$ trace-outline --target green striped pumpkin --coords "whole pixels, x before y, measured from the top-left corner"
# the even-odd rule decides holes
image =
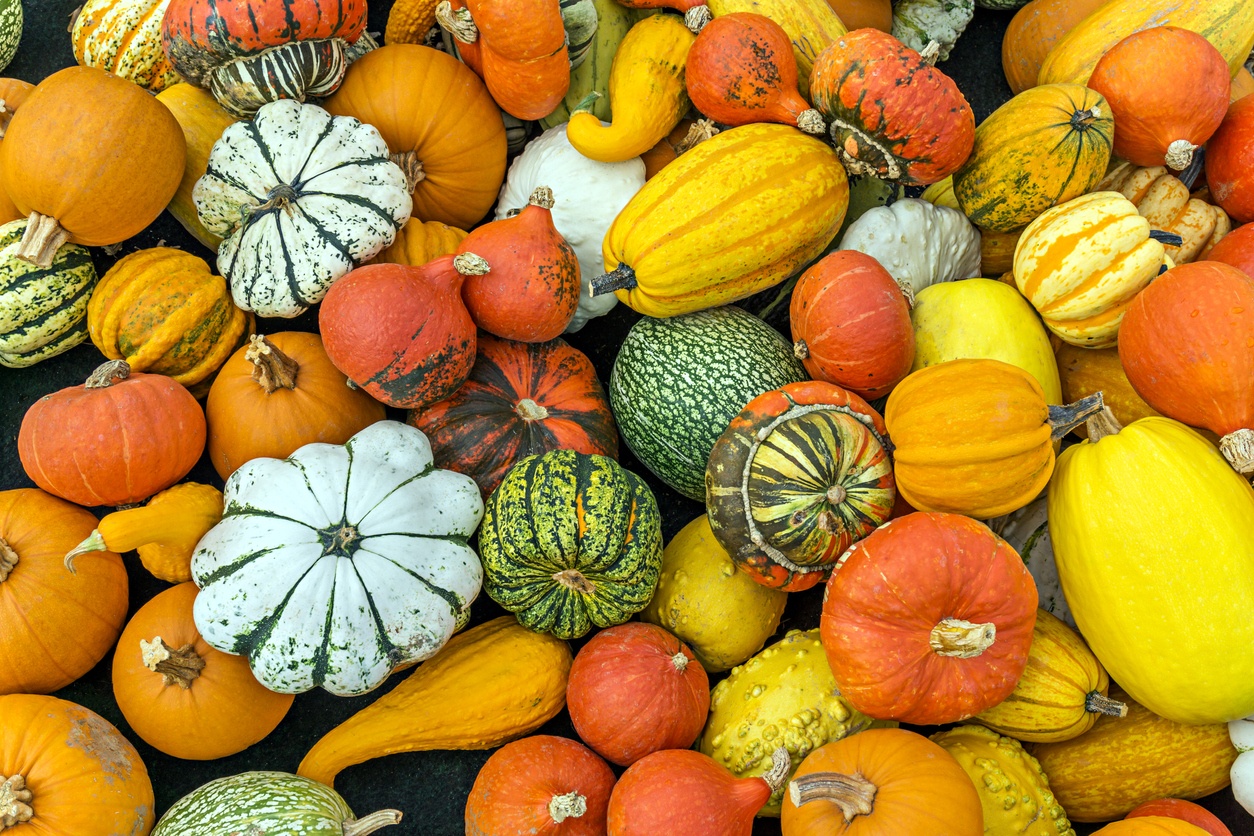
[[[582,61],[572,69],[570,86],[566,96],[551,114],[542,118],[539,122],[545,130],[569,121],[571,114],[585,97],[595,91],[601,95],[591,107],[591,112],[603,121],[610,121],[611,112],[608,91],[610,73],[614,56],[621,41],[633,24],[642,17],[641,11],[624,7],[615,0],[583,0],[592,3],[597,14],[596,31],[584,52]],[[571,33],[569,49],[573,52],[577,46],[575,36]],[[562,6],[577,4],[578,0],[563,0]],[[646,13],[654,10],[642,10]]]
[[[401,812],[386,809],[357,820],[343,798],[330,787],[313,780],[284,772],[254,771],[214,779],[186,795],[169,808],[153,830],[151,836],[221,836],[225,834],[258,834],[264,836],[364,836],[401,820]]]
[[[560,0],[560,8],[567,37],[568,56],[573,71],[583,64],[595,40],[598,26],[598,12],[594,0]]]
[[[24,22],[22,0],[0,0],[0,71],[9,65],[16,55],[22,36]]]
[[[0,225],[0,365],[15,368],[27,367],[62,353],[84,341],[88,334],[86,316],[88,303],[98,277],[87,248],[72,244],[63,245],[56,253],[50,267],[42,269],[14,255],[29,221],[22,219]]]
[[[486,593],[532,631],[550,633],[561,640],[583,637],[594,625],[603,628],[623,623],[651,601],[661,570],[662,540],[659,510],[651,492],[643,480],[608,457],[558,450],[525,458],[512,467],[486,504],[479,540]]]
[[[806,373],[788,341],[764,322],[736,306],[726,306],[664,319],[642,318],[633,326],[620,349],[611,374],[609,390],[611,405],[621,435],[636,458],[668,485],[693,500],[705,500],[705,470],[715,442],[745,405],[763,392],[806,379]]]

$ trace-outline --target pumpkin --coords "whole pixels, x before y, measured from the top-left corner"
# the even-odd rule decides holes
[[[263,316],[292,318],[322,299],[333,282],[389,246],[409,218],[412,203],[403,170],[388,160],[388,150],[376,129],[353,118],[334,116],[314,105],[284,99],[261,107],[253,121],[230,124],[210,152],[206,174],[196,183],[193,194],[200,221],[208,231],[224,239],[217,252],[217,268],[230,284],[236,306]]]
[[[829,4],[836,13],[843,24],[851,31],[864,28],[874,28],[884,32],[891,32],[892,18],[892,9],[890,0],[828,0]]]
[[[1109,0],[1032,0],[1017,11],[1004,32],[1001,48],[1001,61],[1004,74],[1013,94],[1017,94],[1036,85],[1041,65],[1057,41],[1088,15]]]
[[[1254,474],[1254,355],[1254,279],[1226,263],[1203,261],[1177,267],[1164,274],[1130,304],[1127,318],[1129,329],[1120,340],[1119,357],[1133,387],[1158,412],[1187,424],[1205,428],[1220,436],[1220,449],[1240,474]]]
[[[1094,832],[1108,836],[1206,836],[1207,831],[1186,821],[1163,816],[1154,816],[1145,819],[1112,823]]]
[[[14,78],[0,78],[0,141],[16,111],[24,102],[30,93],[36,88],[34,84]],[[2,186],[0,186],[0,223],[26,218],[12,202]],[[0,7],[0,19],[10,12],[15,6],[18,10],[18,16],[21,17],[21,4],[19,0]],[[3,31],[4,22],[0,20],[0,38],[4,38]]]
[[[788,35],[778,23],[759,14],[735,13],[717,18],[701,29],[689,52],[685,75],[686,88],[693,105],[703,114],[717,122],[733,126],[759,122],[775,122],[794,126],[810,134],[823,135],[826,129],[822,116],[803,98],[797,88],[797,70]]]
[[[1113,111],[1116,124],[1113,153],[1137,165],[1150,166],[1165,165],[1174,170],[1188,169],[1195,151],[1216,131],[1228,110],[1230,71],[1225,59],[1205,38],[1189,30],[1166,25],[1131,33],[1103,54],[1086,85],[1104,96]],[[1172,84],[1181,77],[1190,79],[1187,85]]]
[[[77,576],[65,572],[60,564],[66,552],[95,526],[95,517],[89,512],[35,489],[14,489],[0,493],[0,693],[46,693],[59,690],[90,671],[111,650],[124,623],[128,600],[127,574],[119,555],[108,551],[86,565]]]
[[[844,834],[945,833],[954,836],[980,836],[984,833],[981,801],[970,778],[956,760],[939,745],[914,732],[898,729],[873,729],[823,745],[804,759],[788,786],[781,813],[783,836],[805,836],[822,833],[840,836]]]
[[[715,18],[735,13],[756,13],[769,18],[781,26],[790,38],[798,71],[798,87],[803,98],[810,101],[809,82],[813,66],[818,56],[829,44],[847,33],[848,28],[826,0],[707,0],[709,8]]]
[[[1228,235],[1232,227],[1231,221],[1221,208],[1192,197],[1183,182],[1170,174],[1165,166],[1139,167],[1127,162],[1114,165],[1093,191],[1117,191],[1135,204],[1139,213],[1148,220],[1153,229],[1180,236],[1182,240],[1180,245],[1164,242],[1166,255],[1176,264],[1191,262],[1199,258],[1212,259],[1211,250]]]
[[[875,258],[854,250],[840,250],[822,258],[802,274],[791,295],[789,320],[795,353],[813,378],[841,386],[869,400],[885,395],[908,374],[915,355],[915,335],[910,323],[910,306],[900,287]]]
[[[405,173],[413,203],[413,216],[424,221],[438,221],[465,230],[479,223],[495,201],[505,173],[506,139],[500,112],[484,84],[470,69],[443,52],[423,46],[399,44],[376,49],[353,64],[339,90],[322,104],[335,116],[351,116],[377,128],[391,155]],[[435,99],[425,91],[440,90],[445,94]]]
[[[58,248],[49,267],[41,268],[16,255],[29,222],[22,219],[0,225],[0,365],[15,368],[27,367],[68,351],[86,339],[88,302],[98,279],[89,251],[81,246],[67,243]]]
[[[1091,191],[1106,171],[1110,157],[1114,125],[1109,105],[1100,94],[1076,84],[1048,84],[1026,90],[1002,105],[977,127],[974,145],[968,160],[954,175],[954,191],[961,209],[975,225],[997,232],[1011,232],[1029,223],[1045,210]]]
[[[487,502],[478,539],[487,594],[528,628],[564,639],[579,638],[595,626],[608,627],[625,622],[650,601],[660,572],[662,549],[661,523],[656,501],[644,481],[608,457],[561,449],[523,458],[509,470]]]
[[[478,338],[476,361],[466,382],[449,398],[423,410],[411,411],[408,422],[427,434],[435,459],[443,466],[474,478],[485,498],[495,490],[511,467],[522,458],[561,448],[616,458],[618,450],[617,432],[606,396],[589,358],[560,339],[544,343],[517,343],[483,335]]]
[[[590,0],[596,12],[596,31],[584,54],[582,62],[577,66],[572,66],[568,91],[552,112],[538,120],[541,128],[546,131],[562,125],[562,132],[574,111],[595,91],[598,95],[588,106],[597,119],[608,121],[611,116],[609,89],[613,60],[620,44],[635,23],[651,13],[647,10],[638,10],[624,6],[616,0]],[[575,0],[575,5],[585,6],[588,0]],[[571,1],[561,0],[563,8]]]
[[[735,301],[778,283],[821,253],[840,227],[848,202],[848,180],[836,154],[826,144],[784,125],[754,124],[725,130],[684,153],[643,187],[618,215],[606,234],[603,250],[606,275],[592,279],[593,295],[616,291],[620,301],[649,316],[672,316]],[[799,202],[796,195],[805,193],[807,200]]]
[[[285,458],[303,445],[316,442],[342,444],[361,429],[385,418],[385,408],[360,389],[349,388],[346,376],[331,364],[319,335],[300,332],[278,332],[265,336],[251,335],[248,345],[237,350],[223,366],[209,392],[205,407],[208,429],[208,456],[215,471],[224,479],[249,460],[257,458]]]
[[[1126,815],[1125,819],[1131,819],[1154,816],[1178,819],[1189,823],[1201,828],[1211,836],[1232,836],[1231,831],[1210,811],[1200,805],[1181,799],[1165,798],[1149,801],[1139,805]]]
[[[1102,822],[1122,817],[1143,802],[1168,796],[1190,799],[1200,798],[1227,787],[1229,769],[1237,756],[1224,724],[1186,725],[1156,715],[1117,688],[1112,688],[1110,696],[1128,705],[1127,717],[1101,716],[1089,732],[1066,741],[1032,744],[1028,747],[1048,776],[1054,795],[1075,822]]]
[[[883,417],[894,446],[894,470],[898,491],[912,506],[921,510],[960,513],[980,519],[995,517],[1023,507],[1042,491],[1054,470],[1055,443],[1102,406],[1100,393],[1068,406],[1047,405],[1042,387],[1030,373],[996,359],[955,359],[911,373],[890,395]]]
[[[191,84],[181,82],[165,87],[156,98],[171,111],[182,129],[186,146],[185,166],[182,179],[174,196],[166,208],[193,237],[208,248],[216,251],[222,241],[221,237],[209,232],[200,222],[193,196],[194,185],[206,172],[212,146],[220,138],[227,127],[239,119],[221,107],[209,92]]]
[[[18,453],[25,473],[41,488],[64,499],[86,506],[133,504],[181,480],[199,460],[205,444],[205,418],[199,406],[186,389],[165,375],[132,374],[125,361],[110,361],[98,367],[83,385],[66,388],[40,398],[25,412],[18,435]],[[79,427],[93,427],[92,434],[79,433]]]
[[[666,749],[683,749],[691,747],[705,723],[710,704],[709,682],[706,673],[687,646],[659,626],[632,621],[598,632],[575,656],[567,688],[567,707],[576,732],[585,743],[612,763],[625,767],[654,752]]]
[[[327,355],[336,368],[375,399],[390,406],[421,409],[450,397],[468,377],[473,367],[476,348],[476,328],[459,294],[465,276],[454,268],[455,256],[443,256],[419,268],[388,264],[369,265],[356,270],[332,286],[319,311],[319,325]]]
[[[726,836],[750,836],[756,812],[785,781],[789,762],[786,751],[781,747],[775,750],[772,769],[761,777],[737,778],[706,755],[688,750],[673,749],[655,752],[634,763],[620,777],[611,794],[608,810],[608,836],[652,836],[659,833],[717,833]]]
[[[932,42],[937,42],[936,52],[938,61],[947,60],[960,37],[972,21],[974,14],[974,0],[899,0],[894,4],[893,13],[892,35],[908,47],[920,52],[927,50]]]
[[[154,795],[148,772],[136,749],[113,725],[97,714],[77,704],[49,696],[13,694],[0,696],[0,795],[0,824],[24,831],[81,836],[115,836],[119,834],[146,834],[152,828]]]
[[[875,258],[911,298],[930,284],[980,276],[981,270],[981,232],[958,211],[917,198],[901,198],[886,206],[877,206],[866,211],[849,225],[841,237],[838,249],[858,251]]]
[[[71,35],[75,60],[82,66],[98,67],[156,93],[181,81],[162,49],[162,23],[170,0],[88,0],[79,9],[71,25]]]
[[[301,101],[328,96],[339,86],[350,60],[349,47],[365,35],[366,3],[348,2],[325,8],[316,0],[248,0],[220,5],[213,0],[170,0],[163,22],[163,47],[171,64],[180,76],[200,87],[209,89],[226,110],[243,117],[251,116],[266,104],[283,99]]]
[[[145,742],[164,753],[187,760],[211,760],[235,754],[266,737],[285,716],[295,697],[267,690],[253,678],[246,659],[217,651],[203,641],[193,622],[193,603],[197,595],[197,587],[189,582],[165,590],[147,602],[129,621],[119,640],[112,667],[113,696],[130,726]]]
[[[469,607],[480,589],[481,567],[466,542],[482,517],[482,501],[472,480],[461,474],[434,468],[429,445],[421,432],[398,422],[380,421],[358,432],[343,445],[309,444],[282,460],[265,458],[248,461],[226,481],[224,518],[199,541],[192,559],[192,575],[201,591],[195,602],[195,624],[210,647],[247,656],[255,676],[264,686],[281,693],[300,693],[319,686],[340,695],[365,693],[378,685],[397,667],[430,657],[467,621]],[[345,599],[369,604],[348,607]],[[327,509],[338,509],[333,520]]]
[[[388,263],[419,267],[442,256],[455,254],[458,245],[466,236],[468,232],[437,221],[422,221],[412,216],[403,228],[398,231],[394,242],[372,259],[370,263]]]
[[[331,786],[341,770],[383,755],[403,752],[458,749],[491,749],[535,731],[563,710],[572,657],[568,644],[551,636],[526,629],[511,616],[501,616],[455,635],[438,655],[420,666],[393,688],[323,736],[302,759],[298,773]]]
[[[891,35],[873,28],[853,31],[831,43],[817,58],[810,79],[810,90],[816,108],[830,124],[832,142],[850,174],[866,174],[911,185],[929,185],[952,175],[970,156],[975,135],[974,113],[956,84],[915,51]]]
[[[384,32],[384,40],[388,45],[403,44],[423,44],[436,26],[436,10],[439,0],[397,0],[390,8]]]
[[[153,222],[175,194],[183,174],[186,151],[181,129],[170,112],[139,86],[97,68],[69,67],[46,77],[25,100],[5,129],[0,158],[4,189],[21,216],[29,216],[29,224],[16,255],[48,269],[61,245],[68,241],[88,246],[114,245],[137,234]],[[98,157],[101,147],[115,151],[104,166]],[[66,125],[73,125],[72,141],[67,141]]]
[[[1234,229],[1215,244],[1206,254],[1206,260],[1222,262],[1236,268],[1249,275],[1254,274],[1254,241],[1254,224],[1247,224]]]
[[[1099,391],[1103,393],[1103,402],[1121,424],[1126,425],[1141,418],[1158,414],[1136,391],[1129,382],[1120,360],[1118,348],[1098,349],[1086,349],[1062,343],[1055,353],[1062,389],[1063,401],[1070,403],[1088,397]],[[1071,431],[1080,438],[1088,438],[1087,424],[1081,423]]]
[[[330,788],[304,778],[286,773],[254,771],[217,778],[184,796],[168,809],[152,832],[152,836],[205,836],[227,832],[245,832],[244,827],[267,833],[325,833],[335,836],[367,836],[383,827],[399,823],[403,815],[389,808],[357,819],[341,797]]]
[[[477,775],[466,803],[466,836],[596,836],[605,832],[609,796],[616,779],[611,769],[589,749],[570,739],[548,735],[539,735],[508,743],[490,756]]]
[[[894,719],[920,725],[948,723],[969,718],[1009,697],[1025,669],[1037,610],[1037,593],[1031,576],[1012,547],[979,522],[953,514],[914,513],[891,521],[854,545],[842,558],[826,585],[821,626],[822,643],[840,692],[852,706],[876,719]]]
[[[1249,179],[1250,164],[1254,157],[1254,99],[1246,97],[1231,104],[1224,119],[1207,144],[1206,153],[1206,181],[1212,196],[1230,217],[1240,223],[1254,222],[1254,182]],[[11,147],[7,141],[1,148]],[[6,156],[0,152],[0,161]]]
[[[715,443],[706,472],[707,507],[713,533],[738,567],[762,584],[792,592],[809,588],[822,581],[847,548],[889,518],[896,495],[883,420],[861,397],[825,382],[801,382],[764,393],[748,403]]]

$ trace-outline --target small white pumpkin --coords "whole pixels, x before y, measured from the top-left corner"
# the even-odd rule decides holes
[[[300,693],[318,686],[341,696],[368,693],[399,666],[431,657],[467,619],[482,582],[482,565],[466,542],[483,517],[483,503],[476,482],[462,474],[435,468],[428,440],[420,430],[394,421],[380,421],[357,433],[343,445],[316,443],[303,446],[285,460],[262,458],[247,462],[226,480],[223,519],[200,540],[192,559],[192,577],[201,590],[194,605],[194,621],[205,640],[220,651],[247,656],[254,675],[266,687],[281,693]]]
[[[528,144],[523,152],[511,165],[500,193],[496,213],[498,220],[526,207],[531,193],[539,186],[548,186],[554,193],[552,216],[555,227],[575,251],[579,262],[582,288],[578,308],[566,332],[577,332],[591,319],[606,314],[618,301],[614,294],[591,297],[589,281],[605,272],[602,245],[606,232],[617,215],[645,183],[645,165],[639,157],[620,162],[606,163],[589,159],[573,147],[566,138],[566,124],[562,123],[546,131]]]
[[[892,35],[910,48],[922,52],[933,40],[939,46],[938,61],[946,61],[957,42],[974,17],[974,0],[897,0],[893,5]]]
[[[935,283],[977,277],[981,274],[981,233],[961,212],[917,198],[903,198],[889,205],[870,209],[849,227],[841,239],[839,249],[860,251],[877,259],[896,281],[914,294]]]
[[[262,106],[253,120],[231,124],[211,149],[206,174],[194,185],[193,197],[201,223],[212,233],[224,239],[218,250],[217,270],[229,281],[236,306],[264,317],[296,317],[323,298],[333,282],[387,247],[411,215],[412,199],[403,170],[389,159],[389,150],[376,128],[349,117],[333,116],[318,106],[282,99]]]
[[[1052,548],[1047,515],[1047,497],[1041,496],[1026,506],[1008,515],[987,520],[989,527],[1011,545],[1021,557],[1036,583],[1039,599],[1039,606],[1063,621],[1073,628],[1078,629],[1063,592]]]

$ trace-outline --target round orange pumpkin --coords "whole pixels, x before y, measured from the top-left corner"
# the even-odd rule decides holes
[[[0,139],[1,141],[15,113],[36,86],[18,79],[8,78],[0,78]],[[0,186],[0,223],[5,223],[25,217],[12,202],[4,188]],[[0,174],[0,183],[4,179]]]
[[[1149,816],[1139,818],[1127,819],[1110,824],[1094,832],[1094,836],[1208,836],[1208,832],[1195,824],[1176,818],[1161,816]]]
[[[1206,260],[1222,262],[1232,266],[1249,275],[1254,275],[1254,224],[1246,224],[1231,231],[1218,242],[1205,256]]]

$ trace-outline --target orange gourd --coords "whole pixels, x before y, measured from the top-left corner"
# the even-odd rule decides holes
[[[891,0],[827,0],[829,6],[835,11],[841,22],[848,31],[852,31],[863,28],[874,28],[887,33],[891,33],[893,16]]]
[[[438,221],[423,221],[417,218],[413,218],[398,232],[394,242],[369,263],[393,263],[419,267],[441,256],[455,253],[458,246],[468,232]]]
[[[0,78],[0,139],[1,141],[13,116],[29,95],[35,89],[35,85],[18,79],[8,78]],[[12,202],[4,188],[0,186],[0,223],[5,223],[26,217]],[[4,179],[0,174],[0,182]]]
[[[1132,819],[1146,817],[1162,817],[1182,820],[1202,829],[1210,836],[1232,836],[1231,832],[1218,817],[1202,806],[1187,800],[1176,798],[1164,798],[1143,803],[1128,813],[1125,819]]]
[[[1150,816],[1141,818],[1127,819],[1110,824],[1094,832],[1094,836],[1207,836],[1207,831],[1191,823],[1175,818],[1160,816]]]
[[[1234,267],[1249,275],[1254,275],[1254,224],[1246,224],[1235,229],[1222,238],[1206,255],[1206,260],[1222,262]]]
[[[91,533],[97,521],[90,512],[36,489],[19,489],[0,492],[0,693],[46,693],[59,690],[90,671],[112,648],[124,622],[128,603],[128,575],[118,554],[101,552],[75,576],[66,571],[62,563],[66,552]]]
[[[1109,0],[1032,0],[1018,11],[1010,22],[1003,37],[1001,51],[1003,72],[1012,91],[1016,95],[1024,90],[1037,86],[1040,67],[1056,43],[1089,14],[1105,4]]]

